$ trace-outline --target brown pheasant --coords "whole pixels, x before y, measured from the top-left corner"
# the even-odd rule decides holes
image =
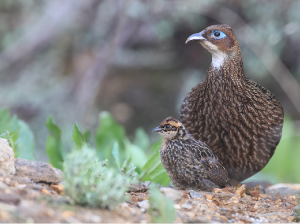
[[[224,187],[229,185],[229,180],[227,172],[218,159],[206,144],[193,138],[186,130],[182,124],[178,120],[168,117],[157,127],[153,130],[163,136],[163,140],[160,152],[161,161],[169,176],[172,182],[177,189],[189,189],[211,191],[215,188]]]
[[[266,166],[273,154],[281,138],[284,112],[280,103],[272,93],[257,83],[245,77],[243,69],[243,62],[239,44],[234,35],[233,30],[229,25],[215,25],[208,27],[202,31],[191,36],[187,39],[186,43],[192,40],[197,41],[212,54],[212,62],[203,81],[194,87],[188,94],[184,100],[180,110],[180,120],[193,137],[206,143],[222,162],[230,177],[238,181],[242,181],[258,172]]]

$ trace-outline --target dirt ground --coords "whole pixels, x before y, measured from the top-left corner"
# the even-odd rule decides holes
[[[130,223],[146,223],[151,222],[151,217],[148,212],[149,204],[149,194],[148,189],[149,183],[134,184],[127,193],[130,200],[119,205],[113,212],[105,209],[95,209],[73,205],[71,200],[64,194],[63,185],[59,184],[34,183],[20,184],[15,178],[0,177],[0,218],[1,222],[73,222],[87,222],[96,223],[101,222],[108,223],[112,222],[117,223],[125,222]],[[179,191],[168,187],[161,187],[160,190],[173,201],[177,216],[174,222],[228,222],[233,223],[237,222],[242,223],[267,222],[296,222],[297,217],[298,195],[294,194],[280,196],[281,192],[277,194],[270,195],[262,193],[262,189],[258,188],[254,188],[246,189],[245,184],[237,188],[229,187],[222,189],[216,189],[212,192]]]

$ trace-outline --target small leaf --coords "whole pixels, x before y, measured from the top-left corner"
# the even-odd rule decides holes
[[[125,132],[124,128],[116,122],[115,122],[113,118],[109,113],[104,111],[99,114],[99,125],[97,129],[95,138],[96,148],[100,160],[108,159],[110,167],[111,166],[116,167],[116,165],[113,161],[112,149],[115,142],[118,142],[120,159],[121,161],[125,159],[125,152],[124,139],[126,139]]]
[[[119,170],[121,167],[120,162],[119,147],[118,142],[115,142],[113,148],[112,153],[113,155],[118,168]]]
[[[34,160],[35,144],[34,136],[28,125],[23,121],[19,120],[17,116],[13,116],[11,119],[8,109],[4,109],[0,110],[0,133],[5,132],[7,133],[2,137],[7,139],[8,140],[10,145],[13,149],[15,153],[15,157],[19,157],[31,160]]]
[[[140,128],[138,128],[137,130],[136,128],[133,144],[138,146],[145,151],[145,149],[146,151],[149,145],[149,138],[147,134],[144,129]]]
[[[133,144],[127,139],[125,139],[125,146],[126,158],[131,157],[132,161],[132,163],[138,167],[138,168],[142,169],[143,166],[147,163],[148,159],[146,154],[144,150],[143,150],[139,147],[138,146]]]
[[[19,132],[18,139],[16,142],[18,143],[16,149],[15,149],[17,157],[26,159],[34,161],[35,160],[34,156],[35,150],[35,144],[33,132],[29,129],[29,127],[26,123],[21,120],[19,120]]]
[[[151,157],[147,162],[142,169],[143,173],[140,175],[140,179],[143,181],[150,181],[155,183],[159,183],[164,186],[170,183],[170,179],[166,172],[166,170],[164,169],[160,159],[160,153],[158,149]]]
[[[61,137],[61,130],[54,122],[51,116],[47,119],[46,124],[47,127],[50,132],[48,135],[46,143],[46,152],[49,157],[49,161],[53,166],[62,170],[62,165],[64,160],[63,157],[63,147]]]
[[[75,149],[78,150],[82,148],[84,144],[85,140],[84,141],[84,137],[78,126],[77,122],[74,126],[73,133],[73,140],[75,143]]]
[[[17,154],[15,150],[16,150],[16,146],[13,140],[11,135],[10,135],[9,131],[6,130],[7,139],[9,143],[9,144],[14,151],[15,155],[16,158],[17,156]]]
[[[151,222],[156,223],[171,223],[175,220],[176,216],[176,213],[174,207],[174,203],[168,198],[163,195],[157,187],[152,184],[150,186],[150,194],[149,203],[150,205],[149,212],[151,216]]]
[[[90,137],[90,133],[91,135],[90,130],[88,130],[84,132],[83,135],[84,141],[87,143],[89,143]]]

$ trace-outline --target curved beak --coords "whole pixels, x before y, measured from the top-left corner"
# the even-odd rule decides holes
[[[199,33],[194,34],[187,38],[186,43],[185,41],[186,45],[189,41],[196,41],[207,40],[203,37],[204,31],[204,30]]]
[[[163,130],[159,127],[161,126],[159,126],[155,128],[151,131],[154,132],[161,132]]]

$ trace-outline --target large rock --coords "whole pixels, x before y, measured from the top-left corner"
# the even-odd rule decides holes
[[[13,175],[15,174],[14,157],[14,152],[12,148],[10,147],[8,142],[6,139],[0,138],[0,175],[5,176],[9,175]]]
[[[16,172],[15,177],[20,177],[21,179],[30,181],[35,182],[55,183],[55,184],[60,182],[63,180],[64,176],[63,172],[60,170],[55,168],[51,165],[50,164],[38,161],[32,161],[24,159],[16,158],[15,160],[15,164]]]

